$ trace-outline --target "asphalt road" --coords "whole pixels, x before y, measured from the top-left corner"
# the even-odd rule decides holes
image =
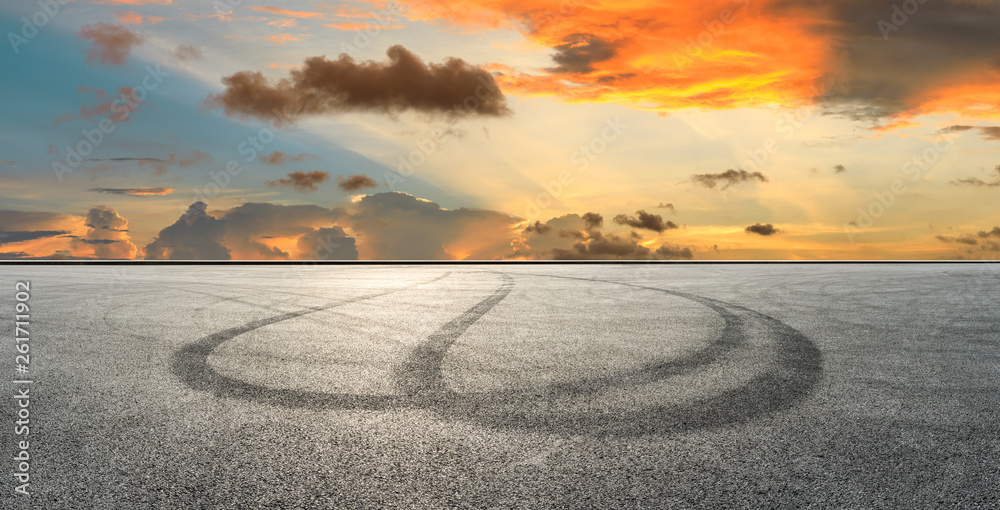
[[[8,474],[17,469],[15,378],[30,376],[30,498],[15,493],[12,474],[0,492],[0,508],[411,508],[1000,507],[1000,270],[993,265],[938,264],[820,265],[643,265],[252,266],[0,266],[5,378],[2,433]],[[14,281],[30,280],[30,373],[15,374]]]

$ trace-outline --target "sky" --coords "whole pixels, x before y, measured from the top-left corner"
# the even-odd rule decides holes
[[[725,260],[996,259],[1000,243],[1000,0],[708,0],[696,3],[667,0],[447,0],[259,3],[253,0],[40,0],[0,4],[0,98],[0,259],[345,260]]]

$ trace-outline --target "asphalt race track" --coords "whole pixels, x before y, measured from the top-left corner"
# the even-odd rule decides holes
[[[1000,507],[1000,270],[991,264],[557,265],[399,265],[1,266],[5,373],[2,434],[8,474],[16,467],[15,390],[14,281],[31,281],[30,498],[16,493],[10,474],[0,497],[0,508],[409,508],[966,507]]]

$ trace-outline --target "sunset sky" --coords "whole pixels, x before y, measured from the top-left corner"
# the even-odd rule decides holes
[[[0,258],[266,259],[995,259],[1000,245],[1000,0],[709,0],[694,2],[663,0],[449,0],[261,3],[250,0],[45,0],[2,3],[0,17],[5,47],[0,50]]]

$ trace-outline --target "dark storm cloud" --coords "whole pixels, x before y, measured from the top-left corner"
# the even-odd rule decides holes
[[[960,125],[953,125],[940,129],[938,132],[943,134],[961,132],[972,130],[978,130],[983,139],[990,141],[1000,141],[1000,126],[982,126]]]
[[[64,230],[57,227],[65,224],[78,216],[68,214],[45,212],[32,212],[0,209],[0,231],[30,231],[53,230]]]
[[[778,16],[812,12],[815,22],[809,29],[833,42],[833,51],[828,63],[828,73],[822,81],[829,86],[820,94],[829,112],[859,119],[872,119],[901,112],[919,105],[920,100],[936,88],[949,84],[958,77],[987,74],[1000,69],[996,48],[1000,46],[1000,4],[992,1],[944,0],[900,2],[896,0],[843,0],[832,2],[825,0],[787,0],[768,5],[769,15]]]
[[[756,234],[764,236],[769,236],[774,235],[782,231],[778,229],[772,224],[766,224],[756,223],[745,228],[745,232],[749,234]]]
[[[498,116],[510,113],[504,96],[497,86],[491,74],[460,59],[450,58],[442,64],[426,64],[404,47],[397,45],[388,49],[389,62],[364,61],[359,63],[344,53],[335,61],[320,57],[307,58],[301,69],[292,70],[289,77],[271,85],[260,72],[242,71],[221,79],[227,90],[207,98],[207,106],[223,108],[227,115],[251,116],[266,120],[287,118],[293,120],[299,117],[351,111],[375,112],[393,115],[410,110],[453,117],[475,116]]]
[[[603,216],[597,213],[588,212],[582,215],[581,217],[588,229],[600,228],[604,223]]]
[[[254,259],[292,259],[298,255],[261,243],[261,239],[298,238],[298,247],[308,251],[302,255],[306,258],[351,258],[353,240],[339,239],[344,236],[341,230],[322,230],[336,221],[340,214],[329,209],[313,205],[280,205],[265,203],[247,203],[221,213],[216,213],[219,217],[208,214],[206,204],[196,201],[177,222],[161,231],[159,235],[145,250],[147,259],[203,260]]]
[[[535,221],[535,223],[530,225],[524,229],[522,233],[526,234],[533,233],[543,235],[553,230],[553,227],[549,225],[541,223],[540,221]]]
[[[555,73],[591,73],[594,69],[591,64],[608,60],[615,56],[617,52],[617,45],[590,34],[573,34],[566,37],[562,43],[554,48],[557,53],[552,57],[557,66],[546,70]]]
[[[639,210],[636,217],[632,217],[622,214],[617,216],[612,220],[617,224],[630,226],[634,228],[645,229],[660,233],[666,230],[677,229],[677,225],[671,221],[664,222],[663,218],[659,215],[654,215],[643,210]]]
[[[975,246],[979,244],[979,240],[974,237],[975,236],[968,234],[958,236],[952,236],[936,235],[935,238],[941,241],[948,243],[959,243],[968,245]]]
[[[980,133],[984,139],[994,141],[1000,141],[1000,126],[982,126],[984,127],[979,127]]]
[[[954,259],[966,259],[971,258],[996,260],[996,253],[1000,251],[1000,226],[995,226],[988,230],[981,230],[975,233],[963,233],[955,236],[939,235],[934,236],[936,239],[949,244],[954,244],[957,251],[947,257]]]
[[[305,245],[312,249],[318,247],[332,232],[327,232],[315,237],[315,227],[328,225],[338,220],[339,214],[326,208],[313,205],[281,205],[266,203],[246,203],[225,212],[220,219],[224,226],[223,244],[239,258],[295,259],[297,254],[284,252],[276,247],[270,247],[256,240],[269,237],[296,237],[302,235],[314,234],[313,241],[307,241]],[[333,249],[334,255],[340,255],[344,251]],[[316,254],[311,251],[308,256],[315,258]],[[347,241],[337,241],[343,243]]]
[[[655,258],[666,260],[689,260],[693,259],[693,251],[688,247],[673,246],[665,244],[659,247],[654,253],[656,257]]]
[[[588,238],[586,232],[581,231],[577,230],[562,230],[562,228],[559,232],[559,237],[579,239],[583,240]]]
[[[988,182],[976,177],[967,177],[969,178],[964,178],[953,180],[951,184],[960,185],[966,185],[980,187],[995,187],[1000,186],[1000,181]]]
[[[291,186],[297,191],[304,193],[318,190],[318,186],[330,178],[329,172],[316,170],[311,172],[306,172],[298,171],[289,173],[287,178],[282,178],[266,182],[270,186]]]
[[[980,187],[996,187],[1000,186],[1000,165],[998,165],[993,169],[998,175],[991,181],[986,181],[977,177],[973,177],[963,178],[951,181],[952,184],[957,185],[966,185]]]
[[[724,172],[718,173],[694,174],[691,179],[694,183],[705,187],[711,189],[722,183],[721,189],[725,190],[731,186],[737,184],[754,181],[761,182],[768,182],[768,178],[760,172],[748,172],[745,170],[739,170],[729,169]]]
[[[44,231],[0,231],[0,244],[14,243],[43,238],[63,236],[71,234],[71,231],[58,231],[46,230]]]
[[[301,258],[311,260],[357,260],[358,252],[355,239],[347,235],[343,229],[337,226],[321,228],[300,237],[297,244]]]
[[[594,231],[587,242],[577,242],[569,249],[557,248],[553,250],[552,258],[558,260],[581,260],[610,259],[633,260],[650,258],[652,252],[646,247],[636,243],[635,238],[630,235],[606,234]]]
[[[677,246],[663,245],[655,250],[642,245],[643,237],[634,231],[623,233],[601,233],[602,219],[596,212],[583,215],[569,214],[550,219],[546,222],[536,222],[522,232],[523,237],[515,240],[511,245],[515,250],[504,258],[548,259],[563,260],[677,260],[694,258],[690,248]],[[558,231],[558,235],[545,235],[552,231]]]
[[[93,245],[95,256],[100,259],[130,259],[134,258],[138,250],[128,237],[128,221],[112,208],[104,206],[97,206],[89,210],[85,220],[88,230],[84,238],[80,239],[84,244]]]
[[[454,258],[491,259],[509,251],[513,229],[522,219],[494,211],[466,209],[445,210],[437,204],[403,193],[391,192],[364,196],[358,203],[332,209],[311,205],[281,205],[265,203],[247,203],[226,211],[208,214],[205,203],[194,203],[179,221],[161,231],[156,240],[145,248],[148,259],[357,259],[360,251],[369,259],[447,259]],[[286,247],[287,243],[269,246],[260,241],[279,238],[296,241],[296,250],[285,252],[277,246]],[[364,239],[363,246],[355,241],[354,234]]]
[[[186,212],[173,224],[163,229],[153,241],[145,247],[145,259],[192,260],[230,260],[230,251],[222,244],[225,227],[223,222],[206,213],[207,205],[200,201],[191,205]]]
[[[676,210],[675,206],[671,203],[665,203],[661,202],[657,207],[656,205],[657,208],[669,210],[672,214],[676,212]]]
[[[654,251],[636,242],[642,238],[633,232],[624,235],[612,233],[591,232],[587,240],[574,243],[571,248],[556,248],[552,250],[551,257],[556,260],[688,260],[694,257],[690,248],[677,246],[663,245]]]
[[[981,238],[986,238],[993,237],[1000,238],[1000,226],[994,226],[992,230],[988,231],[980,231],[977,235]]]
[[[338,175],[337,182],[338,187],[345,191],[351,192],[369,188],[374,188],[378,186],[378,183],[373,179],[365,175],[359,175],[353,175],[346,178]]]
[[[436,203],[419,199],[409,194],[398,192],[387,192],[368,195],[352,206],[343,220],[355,232],[363,233],[366,257],[374,259],[420,260],[449,259],[458,257],[474,259],[490,259],[509,250],[512,236],[516,235],[514,228],[522,219],[496,211],[461,208],[457,209],[443,209]]]

